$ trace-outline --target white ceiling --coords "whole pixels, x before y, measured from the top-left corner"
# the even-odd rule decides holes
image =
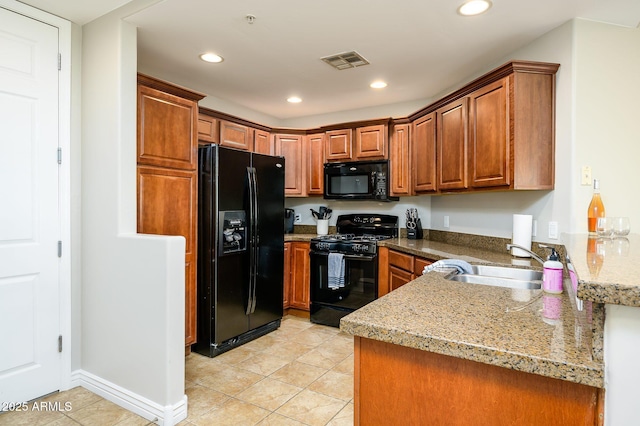
[[[276,0],[163,0],[126,19],[138,27],[138,62],[141,71],[280,119],[284,119],[430,98],[478,73],[513,51],[572,18],[581,17],[636,28],[640,22],[640,0],[494,0],[492,8],[485,14],[474,17],[460,17],[455,11],[463,0]],[[24,2],[82,24],[124,4],[127,0],[25,0]],[[321,61],[321,57],[352,50],[357,51],[372,64],[339,72]],[[225,58],[222,64],[209,64],[198,60],[198,54],[212,50]],[[375,79],[384,79],[389,83],[387,89],[373,90],[367,86]],[[288,104],[285,98],[295,94],[303,99],[302,104]],[[249,24],[245,18],[249,14],[256,15],[255,23]]]

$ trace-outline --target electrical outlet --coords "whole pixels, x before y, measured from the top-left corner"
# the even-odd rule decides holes
[[[533,220],[532,225],[532,237],[536,237],[537,235],[537,220]]]
[[[295,215],[295,219],[294,223],[301,223],[301,214],[297,213]]]
[[[450,227],[449,216],[444,216],[444,228],[448,228]]]
[[[548,237],[551,239],[558,239],[558,223],[556,222],[549,222],[549,232]]]
[[[592,171],[590,166],[583,166],[581,170],[581,185],[586,186],[590,186],[592,183]]]

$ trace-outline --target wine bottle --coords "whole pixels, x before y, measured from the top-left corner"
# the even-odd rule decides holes
[[[589,234],[596,234],[596,227],[598,218],[605,217],[605,210],[603,202],[600,194],[599,185],[599,181],[596,179],[594,179],[593,184],[593,193],[591,201],[588,208],[588,230]]]

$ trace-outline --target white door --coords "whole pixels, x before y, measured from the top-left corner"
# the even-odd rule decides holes
[[[0,7],[0,359],[0,401],[27,401],[59,389],[61,381],[61,356],[58,350],[58,337],[60,333],[60,311],[58,246],[60,222],[58,199],[58,29],[51,26]]]

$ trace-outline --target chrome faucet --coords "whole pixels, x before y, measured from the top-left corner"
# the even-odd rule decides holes
[[[506,245],[507,251],[509,251],[510,252],[512,248],[517,248],[527,252],[536,260],[542,264],[545,262],[542,258],[532,251],[522,246],[515,244],[508,244]]]

